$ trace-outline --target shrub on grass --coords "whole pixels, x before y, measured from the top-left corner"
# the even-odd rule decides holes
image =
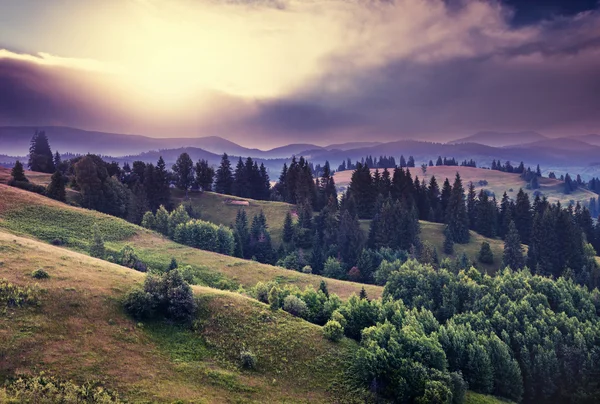
[[[334,320],[329,320],[323,328],[323,332],[325,337],[331,341],[336,342],[340,340],[343,336],[344,332],[344,328],[342,326],[338,321]]]
[[[33,278],[38,279],[45,279],[49,278],[49,275],[44,269],[40,268],[35,270],[34,270],[31,275]]]
[[[489,243],[484,241],[485,242],[482,242],[478,257],[478,259],[481,263],[488,264],[492,264],[494,261],[494,256]]]
[[[297,317],[305,318],[307,314],[308,310],[306,303],[301,299],[294,295],[288,295],[283,302],[283,310]]]
[[[277,286],[273,286],[270,290],[268,296],[268,301],[270,306],[272,310],[278,310],[281,306],[281,302],[280,291],[278,287]]]
[[[19,286],[11,283],[4,279],[0,279],[0,307],[4,306],[13,307],[34,306],[39,304],[39,288],[36,286]]]
[[[160,276],[148,275],[144,283],[143,290],[138,288],[131,291],[126,297],[124,301],[124,308],[134,318],[140,320],[152,320],[160,318],[165,318],[180,323],[191,323],[196,313],[197,305],[191,288],[181,275],[178,270],[173,270]]]
[[[55,403],[74,404],[84,403],[91,404],[117,404],[122,402],[119,398],[118,394],[103,387],[98,383],[94,382],[88,382],[80,386],[68,381],[64,381],[51,376],[47,376],[42,373],[38,376],[33,376],[21,377],[6,387],[5,392],[8,402],[21,403],[51,404]]]
[[[240,358],[241,366],[246,369],[255,369],[257,365],[257,360],[256,355],[252,352],[248,350],[244,349],[245,350],[242,350],[240,354]]]

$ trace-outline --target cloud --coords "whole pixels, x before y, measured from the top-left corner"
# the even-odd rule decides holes
[[[251,146],[268,147],[301,140],[324,144],[345,140],[428,137],[447,138],[483,130],[536,130],[551,134],[600,132],[600,73],[600,13],[594,10],[518,26],[511,24],[512,11],[495,1],[398,0],[394,1],[353,0],[309,1],[294,0],[169,2],[148,0],[131,2],[125,23],[117,18],[106,34],[93,31],[104,19],[85,21],[90,26],[89,47],[105,58],[65,58],[54,48],[43,53],[27,54],[0,50],[0,124],[62,124],[92,129],[163,136],[220,135]]]

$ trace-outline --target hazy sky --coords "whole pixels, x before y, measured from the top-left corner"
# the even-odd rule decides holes
[[[392,140],[406,138],[448,139],[466,135],[482,130],[516,131],[533,130],[550,135],[600,133],[600,4],[594,0],[514,0],[505,2],[465,0],[141,0],[0,0],[0,125],[64,125],[88,129],[169,137],[218,135],[248,146],[267,147],[293,142],[331,143],[348,140]]]

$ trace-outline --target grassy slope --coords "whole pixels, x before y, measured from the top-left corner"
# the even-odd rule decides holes
[[[202,219],[219,224],[230,225],[235,223],[237,212],[241,209],[245,210],[250,224],[254,215],[258,215],[262,209],[267,219],[267,223],[273,240],[277,245],[281,242],[284,219],[288,211],[295,212],[295,206],[290,204],[279,202],[263,201],[241,198],[209,192],[190,192],[189,195],[192,205],[200,209]],[[184,194],[181,190],[172,190],[173,199],[176,204],[183,202]],[[245,206],[236,205],[229,203],[232,201],[244,201],[249,204]]]
[[[47,371],[60,377],[81,382],[99,377],[130,400],[153,400],[166,403],[178,399],[206,402],[324,402],[333,398],[326,390],[346,365],[346,357],[356,349],[356,344],[346,338],[339,344],[330,343],[323,338],[319,327],[293,317],[281,311],[273,314],[265,305],[238,294],[202,287],[194,287],[194,292],[202,301],[200,320],[196,331],[185,331],[172,326],[151,324],[137,325],[122,313],[119,302],[124,293],[133,285],[142,281],[144,274],[68,250],[0,231],[0,277],[20,285],[39,283],[43,290],[40,308],[10,309],[0,315],[0,378],[16,373]],[[259,368],[255,371],[242,371],[236,366],[240,351],[244,346],[257,354]],[[41,267],[50,274],[51,279],[35,281],[30,276],[32,270]]]
[[[309,275],[298,272],[183,246],[175,243],[155,233],[146,230],[120,219],[93,211],[69,206],[38,195],[0,184],[0,227],[22,235],[31,235],[41,240],[49,242],[57,238],[65,239],[69,247],[79,251],[86,251],[91,240],[91,228],[96,222],[103,234],[108,247],[119,251],[125,244],[132,244],[142,259],[152,267],[166,268],[173,256],[181,264],[193,265],[201,272],[204,283],[211,286],[218,286],[226,283],[232,286],[240,285],[247,288],[253,286],[260,281],[276,280],[282,283],[293,283],[302,288],[307,285],[313,285],[316,289],[323,278],[315,275]],[[358,294],[363,284],[327,279],[329,290],[344,298],[354,293]],[[383,288],[372,285],[364,285],[369,296],[379,297]]]
[[[499,202],[505,190],[509,197],[514,200],[520,188],[529,193],[533,201],[532,191],[526,189],[527,183],[520,178],[519,174],[504,173],[500,171],[469,167],[443,166],[437,167],[428,167],[425,175],[423,175],[422,170],[418,167],[411,169],[412,176],[418,176],[421,181],[424,177],[428,182],[431,176],[435,176],[439,184],[440,188],[447,177],[453,183],[456,172],[460,173],[465,189],[471,181],[475,185],[477,192],[482,188],[492,191],[496,196]],[[563,181],[546,178],[540,180],[540,191],[547,197],[550,202],[555,202],[559,201],[563,204],[568,204],[570,200],[583,202],[587,203],[591,197],[598,197],[592,192],[581,188],[569,195],[563,193],[564,185]],[[347,187],[350,181],[352,171],[342,171],[335,174],[334,178],[338,187]],[[482,187],[478,184],[480,180],[488,180],[488,185]]]

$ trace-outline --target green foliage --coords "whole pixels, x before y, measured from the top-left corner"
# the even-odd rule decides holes
[[[334,320],[329,320],[323,328],[323,332],[325,337],[330,340],[334,342],[340,341],[344,334],[344,330],[342,326],[338,321]]]
[[[77,385],[70,381],[64,381],[52,376],[48,376],[43,373],[37,376],[24,376],[20,377],[6,387],[5,390],[7,397],[9,403],[24,403],[47,404],[61,403],[62,404],[117,404],[122,402],[117,393],[107,389],[97,382],[88,382],[82,385]]]
[[[120,259],[119,261],[120,265],[130,268],[134,269],[141,272],[146,272],[147,268],[145,264],[140,260],[132,246],[126,244],[122,249],[119,254]]]
[[[104,241],[101,233],[98,226],[95,223],[92,230],[93,237],[92,244],[91,242],[89,253],[90,251],[90,256],[97,258],[103,259],[105,255],[105,250]]]
[[[187,284],[177,269],[166,273],[160,276],[152,275],[148,275],[145,280],[143,289],[133,289],[126,297],[124,301],[124,308],[134,318],[140,320],[153,320],[161,318],[165,318],[180,323],[191,323],[196,314],[197,308],[197,304],[194,298],[192,290],[188,283]]]
[[[155,215],[151,212],[153,211],[147,211],[143,216],[141,224],[142,227],[152,230],[156,230],[156,220]]]
[[[281,296],[280,290],[277,286],[273,286],[269,291],[268,296],[268,301],[271,309],[275,311],[279,309],[281,306]]]
[[[14,181],[21,182],[29,182],[25,175],[23,164],[18,160],[17,159],[14,166],[11,171],[11,176]]]
[[[242,367],[246,369],[256,369],[257,365],[257,358],[255,354],[251,351],[245,349],[240,352],[240,362]]]
[[[66,196],[65,179],[63,175],[60,171],[55,171],[51,178],[51,181],[46,190],[46,196],[59,201],[66,202]]]
[[[489,243],[484,241],[485,242],[482,242],[478,257],[479,262],[486,264],[492,264],[494,261],[494,257]]]
[[[12,307],[35,306],[39,304],[40,298],[40,291],[37,285],[31,286],[21,286],[11,283],[4,279],[0,279],[0,307]]]
[[[515,270],[520,269],[524,267],[524,260],[520,237],[514,222],[511,221],[508,228],[508,232],[505,238],[505,244],[503,258],[503,264]]]
[[[232,230],[222,226],[218,226],[212,223],[199,220],[190,220],[185,223],[178,224],[173,233],[173,239],[178,243],[205,250],[216,252],[227,255],[233,255],[235,247],[235,238]]]
[[[339,260],[333,257],[329,257],[325,262],[323,272],[323,276],[324,276],[336,279],[345,279],[346,275],[342,265]]]
[[[45,131],[37,131],[37,129],[31,140],[29,152],[29,156],[28,165],[31,170],[40,172],[51,173],[55,171],[54,160],[52,152]]]
[[[31,275],[33,278],[38,279],[46,279],[50,277],[48,273],[42,268],[40,268],[35,270],[34,270]]]
[[[306,304],[303,300],[298,297],[294,295],[287,295],[283,300],[283,310],[297,317],[305,318],[308,313],[308,308]]]

